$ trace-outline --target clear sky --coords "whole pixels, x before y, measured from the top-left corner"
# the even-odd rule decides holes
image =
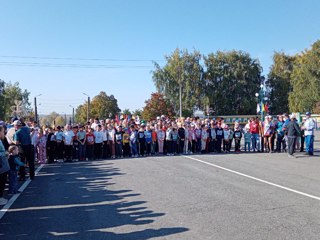
[[[113,94],[118,100],[118,104],[121,109],[128,108],[132,111],[143,107],[145,101],[155,89],[152,79],[153,60],[164,63],[164,55],[172,53],[177,47],[191,51],[195,49],[206,55],[219,50],[242,50],[248,52],[254,58],[258,58],[264,69],[264,74],[268,73],[274,51],[283,51],[289,54],[297,53],[307,48],[320,37],[320,0],[223,0],[134,0],[50,0],[0,0],[0,78],[5,81],[19,82],[21,87],[31,92],[31,102],[36,95],[43,94],[38,98],[39,106],[39,114],[45,114],[53,111],[71,113],[71,105],[75,107],[83,103],[86,99],[85,93],[93,97],[101,91],[105,91],[109,95]]]

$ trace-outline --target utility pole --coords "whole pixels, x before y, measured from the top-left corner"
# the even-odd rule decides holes
[[[87,123],[89,121],[90,111],[90,96],[85,93],[82,93],[88,97],[87,104]]]
[[[72,125],[74,125],[75,121],[74,107],[75,106],[69,105],[69,107],[72,107]],[[71,120],[70,121],[71,123]]]
[[[37,104],[37,97],[41,96],[43,94],[40,94],[34,97],[34,101],[35,115],[35,120],[37,123],[38,126],[38,119]]]

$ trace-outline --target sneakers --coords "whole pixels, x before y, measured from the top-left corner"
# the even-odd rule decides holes
[[[7,204],[8,200],[4,198],[0,198],[0,205],[4,205]]]

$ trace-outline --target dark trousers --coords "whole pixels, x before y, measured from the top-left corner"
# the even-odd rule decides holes
[[[196,153],[196,147],[197,143],[196,140],[192,140],[192,148],[191,146],[192,150],[190,150],[194,153]]]
[[[167,140],[166,143],[167,154],[172,154],[172,141],[171,140]]]
[[[218,153],[222,153],[221,152],[222,138],[217,138],[216,143],[216,150]]]
[[[17,193],[18,189],[17,178],[17,171],[15,170],[10,170],[9,173],[9,189],[8,193],[10,194],[14,194]]]
[[[102,155],[102,143],[95,143],[94,146],[94,158],[96,159],[100,159]]]
[[[86,145],[86,157],[89,159],[87,160],[92,160],[94,156],[94,146],[93,144],[89,145],[90,144]]]
[[[63,141],[61,142],[57,142],[56,145],[56,158],[59,159],[63,159],[64,144]]]
[[[178,142],[176,141],[172,141],[172,153],[175,154],[177,153]]]
[[[183,153],[184,147],[184,145],[185,141],[183,140],[179,140],[179,153]]]
[[[54,162],[55,154],[55,148],[54,144],[51,143],[50,146],[48,146],[46,147],[48,160],[48,163],[52,163]]]
[[[29,175],[31,180],[34,178],[35,174],[35,165],[34,161],[35,155],[34,147],[31,143],[30,145],[21,145],[22,151],[21,155],[20,155],[22,163],[28,163],[29,169]],[[20,177],[22,180],[25,179],[26,171],[24,166],[21,166],[19,172]]]
[[[281,152],[281,145],[283,146],[283,150],[285,148],[284,143],[284,137],[285,136],[281,135],[278,134],[277,136],[276,149],[277,152]]]
[[[151,153],[151,142],[147,142],[146,145],[146,149],[147,155],[150,155]]]
[[[291,136],[289,137],[288,135],[288,153],[291,155],[293,155],[295,148],[296,137],[291,137]]]
[[[104,159],[108,159],[106,158],[111,157],[111,154],[109,150],[108,141],[104,141],[103,143],[102,152],[102,158]]]
[[[130,144],[128,143],[124,143],[123,146],[123,156],[125,157],[129,157],[130,153]]]
[[[5,187],[5,185],[7,178],[7,173],[9,172],[3,172],[5,173],[1,173],[0,176],[0,198],[4,197],[3,196],[4,191]]]
[[[66,145],[64,146],[65,154],[65,159],[66,161],[70,161],[72,160],[73,146],[74,145]]]
[[[120,142],[119,144],[117,141],[115,148],[116,146],[116,157],[121,157],[122,155],[122,143]]]
[[[223,143],[223,151],[228,151],[226,152],[230,151],[230,140],[225,140],[224,138]]]
[[[139,146],[139,150],[140,154],[142,157],[145,153],[146,143],[145,141],[141,141],[139,144],[138,148]]]
[[[78,148],[79,148],[78,155],[78,160],[81,161],[85,160],[86,145],[83,145],[79,143]]]
[[[305,137],[303,136],[301,136],[301,141],[300,152],[303,152],[304,150]]]
[[[240,146],[241,138],[235,138],[235,151],[240,151]]]
[[[196,140],[197,141],[196,144],[196,152],[201,152],[201,138]]]

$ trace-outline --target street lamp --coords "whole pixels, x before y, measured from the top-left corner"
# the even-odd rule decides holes
[[[61,113],[64,114],[64,120],[65,124],[63,125],[67,125],[67,120],[66,113],[64,112]]]
[[[257,98],[260,105],[261,121],[263,121],[263,116],[264,118],[263,114],[264,114],[263,108],[263,104],[268,100],[268,97],[266,97],[266,92],[264,88],[264,85],[262,84],[261,83],[259,93],[255,93],[256,98]]]
[[[90,96],[85,93],[82,93],[88,97],[87,106],[87,123],[89,120],[90,106]]]
[[[41,96],[43,94],[38,94],[40,95],[36,95],[34,98],[34,102],[35,112],[35,120],[37,123],[38,125],[38,119],[37,104],[37,97]]]
[[[74,107],[71,105],[68,106],[72,108],[72,125],[74,125],[74,115],[75,117],[74,112]]]

